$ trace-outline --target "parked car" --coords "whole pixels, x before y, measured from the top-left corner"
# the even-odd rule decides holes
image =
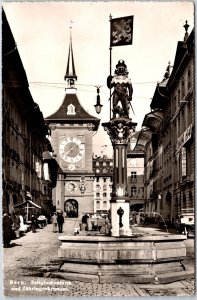
[[[181,214],[175,224],[176,224],[176,227],[177,233],[181,234],[185,234],[188,237],[194,237],[195,231],[194,217],[194,213],[188,213],[184,212],[186,213]]]

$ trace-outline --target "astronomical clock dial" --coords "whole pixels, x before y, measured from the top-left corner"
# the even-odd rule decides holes
[[[67,183],[66,187],[69,192],[71,192],[75,190],[76,188],[75,184],[72,182],[68,182],[70,183]]]
[[[74,137],[69,137],[60,143],[59,150],[60,155],[63,160],[69,163],[73,164],[79,162],[83,157],[85,153],[85,146],[86,145],[82,144],[81,140],[78,139]]]

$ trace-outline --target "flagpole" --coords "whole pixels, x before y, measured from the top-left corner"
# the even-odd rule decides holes
[[[109,17],[110,25],[110,49],[109,47],[110,53],[110,78],[111,80],[112,70],[112,54],[111,39],[111,24],[112,16],[111,13]],[[110,121],[111,119],[111,105],[112,107],[111,102],[111,95],[112,97],[111,88],[111,83],[110,86],[110,99],[109,97],[110,105]]]

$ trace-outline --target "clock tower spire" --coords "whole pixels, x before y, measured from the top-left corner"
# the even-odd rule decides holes
[[[64,80],[67,81],[68,87],[69,88],[74,88],[75,86],[75,80],[77,80],[77,78],[75,70],[74,58],[73,54],[72,39],[72,27],[70,27],[70,39],[68,55],[67,67],[65,77],[64,75]]]

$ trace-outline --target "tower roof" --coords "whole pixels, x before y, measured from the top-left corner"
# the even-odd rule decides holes
[[[69,85],[72,86],[74,85],[74,80],[78,80],[77,79],[75,68],[73,52],[72,41],[72,33],[71,31],[72,27],[70,27],[70,41],[69,46],[68,57],[66,73],[64,77],[65,82],[67,80]]]
[[[70,94],[66,94],[62,104],[56,112],[45,119],[45,120],[48,124],[53,122],[64,123],[84,123],[88,124],[89,123],[93,123],[95,127],[94,128],[93,130],[97,130],[99,125],[100,121],[99,119],[95,117],[90,115],[81,105],[76,94],[74,93],[68,93]]]

